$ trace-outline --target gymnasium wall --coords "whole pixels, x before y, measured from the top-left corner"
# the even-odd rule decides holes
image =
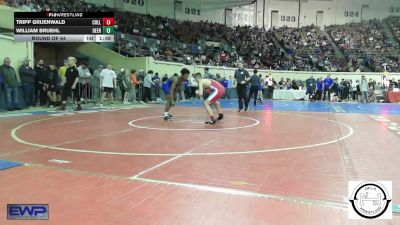
[[[384,18],[390,15],[400,15],[400,0],[333,0],[301,0],[300,13],[299,17],[299,5],[298,0],[257,0],[255,5],[254,25],[263,26],[263,20],[267,28],[271,27],[272,11],[278,11],[278,17],[275,26],[279,27],[282,26],[297,27],[300,18],[300,26],[305,26],[318,23],[323,26],[334,24],[342,24],[350,22],[357,22],[361,21],[361,10],[363,19],[367,20],[375,18]],[[214,5],[209,2],[203,4],[201,0],[181,0],[181,5],[174,0],[86,0],[86,1],[102,5],[104,4],[122,10],[157,16],[162,16],[179,20],[187,20],[194,21],[207,20],[221,23],[225,23],[225,8],[239,7],[216,1]],[[322,16],[317,18],[317,11],[321,12]],[[228,17],[228,24],[232,21],[232,17]],[[263,17],[263,7],[265,7],[265,16]]]
[[[191,65],[185,65],[177,63],[173,63],[158,61],[156,61],[152,58],[148,58],[148,68],[158,73],[162,76],[165,74],[172,75],[179,72],[182,68],[188,68],[192,74],[198,72],[203,73],[205,66]],[[263,75],[263,77],[271,73],[277,81],[283,78],[297,79],[304,80],[308,78],[312,75],[316,78],[321,77],[326,77],[328,73],[324,72],[310,72],[288,71],[279,71],[259,70],[259,74]],[[352,73],[339,72],[335,73],[330,73],[332,77],[340,79],[348,79],[357,80],[361,79],[361,76],[364,75],[369,79],[373,79],[377,81],[380,81],[383,74],[381,73]],[[236,68],[210,67],[209,72],[214,75],[218,73],[223,77],[226,76],[228,79],[231,75],[233,78]],[[389,74],[390,78],[400,79],[400,73],[393,73]],[[252,70],[249,70],[249,73],[252,74]]]
[[[318,11],[322,11],[323,15],[321,21],[323,25],[342,24],[352,22],[361,22],[361,10],[363,20],[367,20],[377,18],[385,18],[391,15],[400,15],[400,1],[398,0],[347,0],[301,0],[300,15],[300,19],[298,14],[299,4],[297,0],[265,0],[265,23],[267,27],[271,27],[271,11],[278,11],[279,19],[279,26],[297,27],[299,18],[300,20],[300,26],[316,24],[317,19],[316,15]],[[264,0],[257,0],[257,3],[261,8]],[[262,20],[258,20],[258,25],[262,25]]]
[[[6,6],[0,5],[0,16],[1,14],[0,23],[0,28],[13,29],[14,29],[14,12],[16,11],[20,11],[19,9],[13,8]]]
[[[155,16],[161,16],[170,18],[174,18],[178,20],[188,20],[196,22],[202,20],[206,20],[221,23],[225,23],[225,7],[222,5],[217,5],[218,1],[211,7],[208,5],[202,5],[202,0],[181,0],[182,4],[175,4],[175,0],[106,0],[85,0],[89,2],[102,5],[106,5],[117,9],[126,11],[130,11],[143,14],[149,14]]]
[[[3,59],[8,56],[11,60],[11,66],[13,66],[16,71],[18,71],[19,66],[22,65],[23,60],[27,57],[32,60],[34,58],[34,47],[33,43],[29,42],[15,42],[13,37],[4,35],[0,35],[0,64],[3,64]],[[30,64],[33,65],[33,60]]]
[[[147,70],[148,66],[149,57],[141,57],[131,58],[123,56],[109,49],[102,47],[95,43],[72,43],[68,44],[64,44],[63,48],[70,50],[63,52],[63,57],[65,58],[70,55],[75,55],[76,53],[80,56],[84,56],[88,57],[90,66],[93,68],[97,67],[98,63],[105,65],[109,63],[113,64],[115,69],[125,68],[130,69],[141,70],[139,69]]]

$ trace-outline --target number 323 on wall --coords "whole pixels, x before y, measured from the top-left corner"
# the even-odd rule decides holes
[[[282,14],[281,19],[281,21],[292,22],[296,22],[296,17],[294,16],[283,16]]]

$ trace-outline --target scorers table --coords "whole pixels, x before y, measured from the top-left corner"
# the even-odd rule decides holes
[[[114,12],[14,12],[14,35],[15,41],[34,42],[114,42]]]

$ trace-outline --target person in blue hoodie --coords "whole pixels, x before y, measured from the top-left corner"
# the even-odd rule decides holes
[[[333,83],[334,83],[332,78],[330,78],[330,74],[328,74],[326,78],[323,81],[324,85],[323,92],[323,101],[325,101],[327,92],[328,94],[328,101],[330,101],[330,96],[333,90],[332,89]]]
[[[319,101],[321,100],[321,97],[323,89],[323,83],[322,78],[318,78],[316,82],[316,100]]]
[[[225,93],[223,97],[224,98],[230,98],[228,90],[228,86],[229,82],[226,78],[227,77],[223,77],[223,78],[220,82],[224,88],[225,89]]]

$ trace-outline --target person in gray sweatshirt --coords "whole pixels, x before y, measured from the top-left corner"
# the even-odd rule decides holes
[[[150,101],[152,100],[151,95],[151,88],[154,83],[152,80],[153,76],[153,71],[151,70],[149,70],[147,74],[144,78],[143,87],[144,85],[144,91],[142,101],[146,102],[146,104],[148,100]]]
[[[365,76],[363,75],[361,79],[360,88],[362,99],[363,103],[368,103],[368,82]]]

